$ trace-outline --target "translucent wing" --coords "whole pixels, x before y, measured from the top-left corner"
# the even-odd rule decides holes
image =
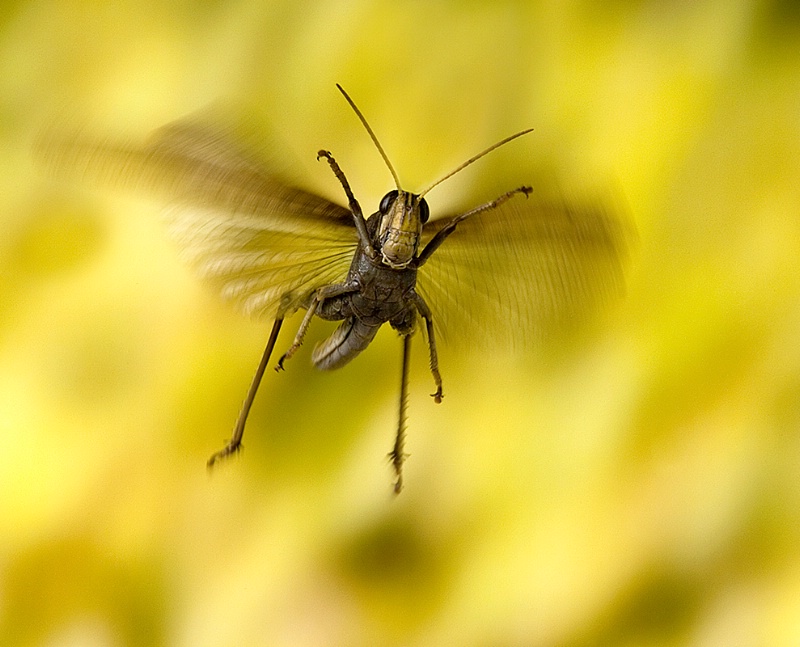
[[[179,246],[183,257],[226,298],[233,301],[246,313],[259,317],[284,316],[302,306],[314,288],[344,280],[357,245],[357,236],[350,211],[319,196],[293,186],[250,155],[239,149],[229,133],[190,123],[179,123],[159,130],[145,147],[118,145],[82,137],[49,138],[38,148],[49,164],[60,171],[77,172],[99,182],[160,193],[171,205],[165,212],[169,233]]]
[[[601,205],[578,205],[556,200],[548,202],[517,196],[493,210],[480,213],[463,221],[419,271],[417,289],[432,309],[435,327],[446,340],[481,345],[527,343],[538,341],[561,326],[569,324],[592,308],[623,290],[623,268],[629,235],[620,221],[606,212]],[[423,244],[445,225],[449,219],[444,217],[425,226]]]

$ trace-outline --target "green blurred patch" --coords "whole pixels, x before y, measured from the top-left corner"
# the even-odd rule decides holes
[[[83,201],[56,194],[48,195],[31,199],[29,203],[15,209],[14,218],[17,224],[6,229],[4,239],[0,241],[0,303],[4,304],[0,311],[0,328],[11,325],[17,306],[31,290],[40,285],[46,286],[59,276],[65,276],[86,266],[99,255],[107,242],[108,232],[98,209]]]
[[[587,647],[679,644],[677,639],[685,635],[699,617],[705,599],[702,585],[691,576],[682,576],[669,568],[655,566],[648,572],[641,573],[638,579],[611,604],[595,625],[590,627],[584,635],[568,642],[563,647]]]
[[[425,531],[424,520],[407,515],[388,513],[384,518],[356,530],[331,551],[332,565],[345,586],[388,627],[392,627],[401,633],[435,615],[446,598],[450,560],[442,559],[443,547],[440,539]]]
[[[85,264],[97,255],[102,248],[107,236],[106,228],[98,211],[86,203],[55,194],[51,194],[34,200],[27,209],[27,216],[22,219],[22,226],[12,234],[8,243],[8,252],[4,256],[7,268],[22,278],[29,277],[47,278],[51,275],[71,271]]]
[[[163,572],[157,560],[135,557],[128,559],[112,553],[90,536],[79,533],[49,538],[31,545],[16,555],[15,560],[4,573],[3,610],[0,616],[0,645],[42,645],[52,639],[54,634],[69,630],[70,626],[100,619],[102,633],[116,637],[112,644],[130,644],[153,645],[164,644],[165,618],[166,611]]]

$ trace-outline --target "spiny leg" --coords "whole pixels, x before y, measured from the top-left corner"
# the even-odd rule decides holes
[[[430,368],[435,384],[437,388],[435,393],[431,395],[436,403],[441,403],[443,396],[443,386],[441,377],[438,366],[438,358],[435,341],[433,323],[431,319],[425,318],[426,327],[428,338],[430,357]]]
[[[401,384],[399,404],[399,415],[397,431],[394,445],[392,450],[389,455],[396,477],[394,488],[395,494],[399,494],[403,486],[402,466],[406,457],[404,450],[408,388],[408,378],[410,355],[411,334],[403,335],[403,348],[401,378]]]
[[[516,195],[520,193],[527,197],[532,191],[532,188],[528,186],[523,186],[506,193],[493,200],[455,217],[445,224],[443,228],[436,233],[419,255],[417,262],[417,268],[421,267],[444,241],[447,237],[455,231],[457,225],[464,220],[480,213],[494,209],[498,207]]]
[[[283,364],[286,360],[290,359],[301,346],[307,330],[320,302],[317,298],[314,298],[308,308],[294,339],[293,343],[289,348],[280,358],[275,368],[277,372],[284,370]]]
[[[349,283],[333,284],[318,289],[313,295],[312,299],[291,346],[280,358],[275,369],[278,372],[284,369],[283,365],[285,361],[291,358],[301,346],[310,323],[319,306],[325,299],[344,294],[358,289],[357,284],[350,282]]]
[[[412,298],[417,309],[425,320],[430,356],[430,368],[435,384],[437,388],[435,393],[430,395],[434,398],[436,403],[441,403],[443,396],[443,386],[441,377],[438,366],[438,356],[436,348],[434,329],[431,311],[424,299],[414,291]]]
[[[283,321],[282,317],[275,320],[275,321],[262,357],[252,381],[238,418],[231,438],[225,447],[211,456],[207,463],[209,469],[219,460],[232,454],[239,450],[244,431],[245,423],[259,386],[277,339]]]
[[[324,158],[328,163],[332,171],[342,186],[348,200],[349,208],[354,219],[354,221],[361,244],[368,256],[372,259],[376,258],[377,254],[370,241],[369,235],[366,228],[366,222],[361,207],[354,195],[345,175],[330,152],[326,150],[319,150],[317,156],[318,160]]]

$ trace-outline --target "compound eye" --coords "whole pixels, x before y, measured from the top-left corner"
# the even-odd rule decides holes
[[[393,190],[386,194],[382,199],[379,206],[379,209],[382,214],[386,214],[387,213],[398,196],[398,190]]]
[[[419,204],[420,215],[420,219],[423,224],[427,222],[429,218],[430,214],[429,206],[424,198],[422,198]]]

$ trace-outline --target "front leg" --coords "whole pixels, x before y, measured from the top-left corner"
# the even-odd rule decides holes
[[[361,246],[365,251],[370,259],[374,260],[378,257],[377,253],[372,244],[366,226],[366,222],[360,205],[354,195],[347,179],[340,167],[329,151],[323,150],[319,150],[317,156],[317,160],[325,158],[334,174],[342,186],[348,200],[349,207],[354,219],[354,223],[357,230]]]
[[[438,356],[436,347],[432,314],[427,304],[420,295],[413,291],[411,294],[411,300],[419,313],[425,319],[430,355],[430,368],[436,387],[436,392],[432,396],[436,403],[441,403],[443,396],[443,387],[438,365]]]
[[[491,201],[453,218],[440,230],[434,236],[428,243],[419,255],[416,264],[419,269],[438,248],[444,241],[447,237],[455,231],[457,225],[464,220],[485,211],[491,210],[496,208],[517,194],[522,192],[526,197],[532,192],[532,188],[528,186],[523,186],[506,193]]]

